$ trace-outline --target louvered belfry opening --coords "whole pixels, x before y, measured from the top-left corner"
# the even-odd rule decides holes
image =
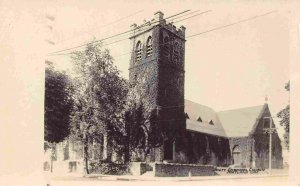
[[[136,60],[139,61],[142,59],[142,44],[139,40],[136,46]]]
[[[147,40],[147,57],[152,56],[153,51],[152,42],[152,38],[150,35]]]
[[[179,46],[178,42],[175,42],[174,47],[174,61],[177,62],[179,61]]]

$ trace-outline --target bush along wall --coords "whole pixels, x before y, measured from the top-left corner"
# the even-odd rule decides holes
[[[105,161],[91,161],[90,164],[90,172],[92,173],[99,174],[116,175],[122,175],[129,174],[129,164],[119,164],[111,162]]]

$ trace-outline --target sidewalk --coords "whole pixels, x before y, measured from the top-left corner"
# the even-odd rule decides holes
[[[86,178],[94,178],[102,180],[110,180],[129,181],[191,181],[210,180],[217,180],[222,179],[220,180],[229,179],[235,179],[252,178],[256,178],[275,177],[286,177],[289,175],[285,174],[276,174],[274,175],[237,175],[217,176],[202,176],[182,177],[154,177],[136,176],[132,176],[128,175],[124,176],[106,176],[100,175],[102,176],[92,175],[86,176]]]
[[[84,181],[82,180],[99,181],[151,181],[191,181],[212,180],[216,180],[239,179],[258,178],[262,178],[283,177],[288,177],[288,174],[284,174],[280,173],[281,174],[274,174],[270,175],[266,174],[247,174],[229,175],[231,174],[226,175],[218,176],[220,175],[214,176],[203,176],[181,177],[162,177],[146,176],[140,175],[142,176],[123,175],[117,176],[119,175],[109,175],[93,174],[82,176],[84,175],[78,174],[55,175],[51,175],[48,179],[49,181],[52,180],[62,180],[60,181],[66,180],[64,181],[71,180],[79,180]]]

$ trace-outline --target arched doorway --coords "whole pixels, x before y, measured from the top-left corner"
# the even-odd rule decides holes
[[[241,165],[242,164],[241,151],[239,145],[235,145],[232,150],[233,164],[237,165]]]
[[[172,160],[174,159],[175,147],[175,141],[170,139],[169,139],[165,141],[164,144],[164,160]]]

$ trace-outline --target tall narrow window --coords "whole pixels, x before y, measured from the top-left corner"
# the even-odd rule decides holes
[[[164,144],[164,159],[167,160],[172,160],[173,158],[173,141],[170,139],[169,139],[165,141]]]
[[[138,41],[136,47],[136,60],[139,61],[141,60],[141,55],[142,57],[141,53],[142,55],[142,45],[140,41]]]
[[[169,42],[169,38],[167,35],[164,39],[163,43],[164,43],[163,47],[164,45],[163,50],[163,55],[167,57],[169,56],[169,50],[170,50],[169,45],[170,43]]]
[[[152,48],[152,38],[150,35],[147,40],[147,57],[151,56],[152,54],[153,49]]]
[[[174,47],[174,61],[177,62],[179,61],[179,43],[177,42],[175,42]]]
[[[264,118],[263,121],[263,128],[270,128],[270,119],[268,118]]]

